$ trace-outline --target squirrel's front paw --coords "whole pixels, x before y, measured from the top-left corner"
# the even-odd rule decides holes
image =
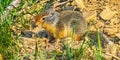
[[[39,31],[36,35],[35,33],[35,37],[40,38],[48,38],[48,36],[47,31],[43,30],[41,31]]]

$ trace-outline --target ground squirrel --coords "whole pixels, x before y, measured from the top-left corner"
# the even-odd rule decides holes
[[[73,32],[73,27],[75,27],[74,30],[74,37],[73,35],[75,41],[76,40],[80,40],[83,35],[85,34],[87,27],[87,23],[83,17],[78,11],[66,10],[59,13],[53,10],[49,10],[45,11],[41,13],[36,17],[35,21],[35,25],[37,25],[37,26],[41,25],[43,29],[44,28],[47,32],[48,30],[48,32],[51,36],[52,34],[54,38],[57,39],[68,37],[71,37]]]

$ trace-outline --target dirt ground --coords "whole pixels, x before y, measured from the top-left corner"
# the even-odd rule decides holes
[[[103,51],[103,58],[106,60],[119,60],[120,58],[120,0],[72,0],[74,1],[70,0],[68,3],[67,0],[58,0],[52,5],[51,5],[53,9],[59,12],[63,11],[64,10],[73,10],[81,12],[86,20],[88,24],[89,29],[89,35],[86,37],[85,38],[87,42],[90,39],[94,39],[92,40],[97,41],[97,34],[96,32],[98,28],[101,38],[101,43]],[[33,53],[35,52],[36,42],[37,40],[38,46],[38,50],[41,51],[45,50],[48,54],[49,55],[49,53],[55,50],[58,53],[62,53],[62,46],[63,46],[61,42],[56,43],[49,43],[47,39],[45,38],[37,38],[33,37],[32,33],[28,32],[30,33],[23,33],[25,34],[24,37],[20,37],[22,44],[17,43],[20,48],[20,52],[19,56],[24,56],[26,54],[31,54],[30,57],[26,57],[23,59],[28,59],[32,60],[33,58]],[[36,14],[25,14],[24,17],[26,19],[34,21],[34,17],[38,15]],[[43,28],[38,27],[34,29],[30,28],[26,29],[26,31],[31,31],[35,33],[39,33],[38,32],[43,30]],[[14,26],[13,29],[16,33],[18,35],[22,35],[20,30],[18,29],[17,31],[16,26]],[[67,39],[66,37],[64,41],[67,45],[68,43],[71,47],[71,41],[68,40],[72,39],[69,37]],[[74,46],[75,46],[74,48],[80,47],[82,41],[77,41]],[[91,49],[87,49],[87,51],[88,55],[92,56],[93,60],[94,60],[94,54],[89,50]],[[39,4],[39,2],[32,6],[31,6],[34,10],[34,6],[40,5]],[[45,3],[49,3],[51,1],[47,0],[46,0],[47,2]],[[92,48],[95,49],[97,48],[93,45]],[[48,60],[50,60],[49,59],[51,56],[48,57]],[[28,9],[24,10],[27,11],[27,10]],[[19,27],[18,25],[17,28]],[[24,44],[24,48],[23,46]],[[87,60],[89,60],[88,58]]]

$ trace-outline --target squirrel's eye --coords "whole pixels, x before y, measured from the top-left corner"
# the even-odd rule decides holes
[[[43,17],[42,20],[45,20],[45,17]]]

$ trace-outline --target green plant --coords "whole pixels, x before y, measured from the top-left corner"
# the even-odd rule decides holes
[[[14,55],[17,55],[19,49],[17,48],[14,37],[13,38],[13,33],[11,29],[12,25],[13,25],[12,20],[13,22],[14,16],[15,14],[8,15],[7,18],[2,19],[4,18],[2,17],[6,17],[3,15],[7,13],[4,13],[5,10],[12,0],[0,0],[0,18],[1,16],[0,21],[0,55],[1,53],[4,59],[10,59],[8,60],[15,59],[15,57],[18,57]],[[9,12],[12,13],[12,11]]]
[[[98,44],[96,54],[97,59],[96,57],[97,60],[102,60],[102,49],[101,45],[100,34],[97,28],[97,34]]]
[[[36,41],[35,49],[35,53],[34,58],[35,56],[34,60],[37,60],[38,52],[38,42]]]
[[[10,28],[12,24],[12,20],[11,22],[12,18],[12,16],[9,16],[7,19],[2,21],[0,25],[0,30],[1,28],[0,33],[0,53],[2,53],[2,55],[6,58],[11,58],[12,57],[11,53],[14,51],[10,50],[12,51],[8,50],[13,47],[10,46],[16,45],[15,44],[13,36],[13,33]]]

